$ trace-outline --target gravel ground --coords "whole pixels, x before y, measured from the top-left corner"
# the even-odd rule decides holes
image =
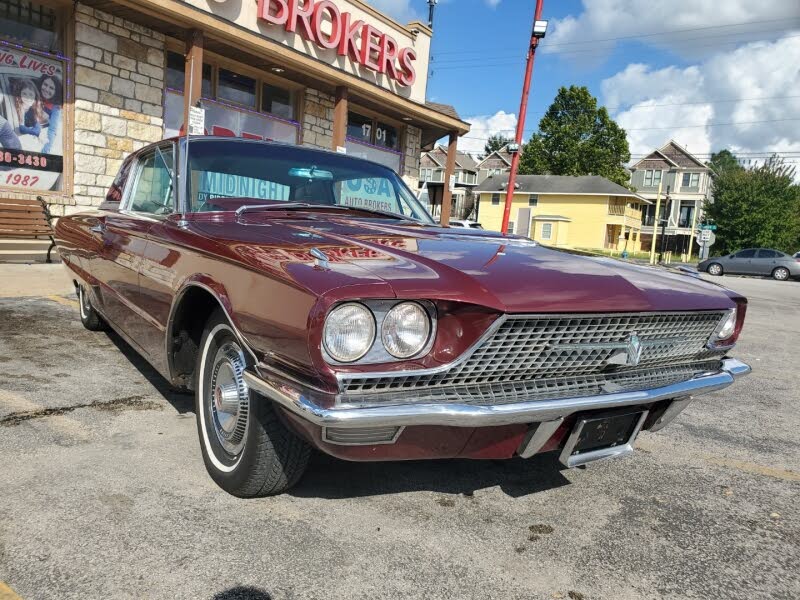
[[[641,434],[635,456],[574,470],[561,470],[553,455],[503,462],[440,461],[357,465],[317,455],[300,486],[282,497],[245,501],[226,495],[208,479],[200,456],[191,397],[169,392],[164,381],[117,337],[83,330],[73,301],[62,298],[0,298],[0,577],[25,598],[233,598],[262,599],[361,598],[569,598],[574,599],[707,598],[800,598],[800,402],[795,347],[800,337],[800,283],[725,277],[723,282],[751,298],[746,328],[735,355],[753,365],[754,373],[733,387],[697,401],[663,432]]]

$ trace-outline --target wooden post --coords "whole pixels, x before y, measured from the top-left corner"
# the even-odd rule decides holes
[[[346,140],[348,113],[348,88],[345,86],[336,86],[333,126],[333,135],[332,148],[335,152],[338,147],[344,147]]]
[[[455,169],[458,134],[455,130],[449,133],[449,140],[443,186],[442,209],[441,207],[440,224],[448,228],[451,212],[452,194],[450,188],[450,178],[454,175]]]
[[[697,217],[699,210],[698,211],[697,200],[694,204],[693,216],[690,234],[690,238],[688,250],[687,262],[690,262],[691,260],[693,245],[694,236],[697,223]]]
[[[201,99],[202,83],[203,43],[203,31],[194,29],[187,33],[186,41],[184,95],[183,131],[188,131],[189,113],[189,108],[194,105]]]

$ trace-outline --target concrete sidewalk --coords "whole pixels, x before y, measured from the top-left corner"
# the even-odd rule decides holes
[[[65,267],[61,263],[49,264],[28,264],[0,263],[0,298],[23,297],[39,297],[55,295],[59,296],[73,294],[74,288],[69,278]]]

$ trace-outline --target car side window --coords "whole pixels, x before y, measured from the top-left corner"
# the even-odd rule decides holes
[[[758,251],[758,258],[777,258],[781,256],[779,252],[771,250],[763,250],[763,249]]]
[[[756,254],[756,250],[752,249],[747,249],[749,250],[744,250],[740,252],[735,255],[735,258],[754,258]]]
[[[172,175],[173,155],[172,146],[168,147],[157,148],[141,157],[139,167],[134,185],[131,191],[129,209],[130,211],[155,215],[165,215],[174,212],[173,197],[173,180]]]

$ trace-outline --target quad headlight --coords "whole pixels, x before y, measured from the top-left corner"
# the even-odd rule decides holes
[[[403,302],[394,306],[384,317],[381,329],[381,340],[386,351],[394,357],[402,359],[411,357],[421,352],[428,342],[431,330],[431,322],[427,312],[421,305],[415,302]]]
[[[323,347],[327,362],[343,363],[376,364],[408,359],[419,355],[428,347],[435,331],[435,309],[431,303],[426,301],[370,300],[345,302],[333,308],[327,315],[323,330]]]
[[[323,333],[323,342],[326,350],[333,359],[339,362],[352,362],[361,358],[369,351],[375,341],[376,329],[375,319],[372,312],[363,304],[351,302],[340,305],[330,312],[325,322]]]

